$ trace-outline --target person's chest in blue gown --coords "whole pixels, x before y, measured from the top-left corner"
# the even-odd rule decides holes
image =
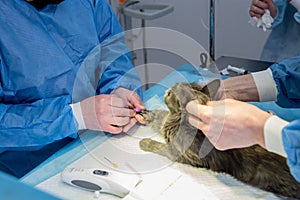
[[[58,6],[49,6],[42,11],[38,11],[33,7],[22,1],[14,0],[16,1],[1,1],[0,10],[0,28],[1,72],[2,100],[9,103],[20,102],[31,102],[39,99],[55,97],[62,95],[72,95],[73,83],[80,65],[89,53],[99,42],[94,22],[93,11],[78,1],[68,3],[72,1],[66,1]]]

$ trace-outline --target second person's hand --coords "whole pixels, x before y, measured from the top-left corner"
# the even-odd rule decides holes
[[[263,148],[265,145],[263,131],[264,125],[266,121],[271,115],[271,114],[261,110],[255,106],[247,103],[231,99],[226,99],[221,101],[211,101],[204,105],[199,104],[197,101],[192,101],[188,103],[186,108],[189,114],[189,121],[191,125],[201,130],[215,147],[220,150],[223,150],[235,148],[241,148],[251,146],[255,144],[260,144]]]
[[[270,10],[270,14],[274,19],[277,14],[277,8],[273,1],[274,0],[252,0],[251,6],[249,10],[249,13],[251,17],[255,17],[259,18],[265,13],[265,9],[269,9]]]

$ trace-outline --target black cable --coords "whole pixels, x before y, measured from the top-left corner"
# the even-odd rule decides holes
[[[210,16],[209,18],[210,22],[210,26],[209,31],[210,29],[209,38],[209,53],[212,60],[215,61],[215,2],[214,0],[210,0]]]

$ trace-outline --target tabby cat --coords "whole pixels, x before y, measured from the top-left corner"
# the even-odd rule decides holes
[[[272,153],[257,145],[245,148],[220,151],[213,147],[213,146],[201,131],[195,128],[188,123],[188,116],[185,108],[187,103],[192,100],[198,100],[201,104],[205,104],[210,99],[209,94],[209,90],[207,86],[203,87],[195,83],[177,83],[170,89],[166,91],[164,98],[165,103],[170,111],[162,110],[157,110],[144,114],[145,118],[154,129],[162,134],[165,140],[165,144],[148,138],[140,140],[140,146],[142,150],[155,153],[164,156],[173,161],[191,165],[195,167],[206,168],[216,172],[224,172],[231,175],[240,181],[245,183],[273,193],[281,197],[300,199],[300,185],[291,174],[285,158],[276,154]]]

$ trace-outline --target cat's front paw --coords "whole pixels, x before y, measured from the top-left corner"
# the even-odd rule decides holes
[[[151,144],[153,140],[149,138],[145,138],[145,139],[140,140],[139,145],[142,150],[150,152],[151,150],[152,152]]]

